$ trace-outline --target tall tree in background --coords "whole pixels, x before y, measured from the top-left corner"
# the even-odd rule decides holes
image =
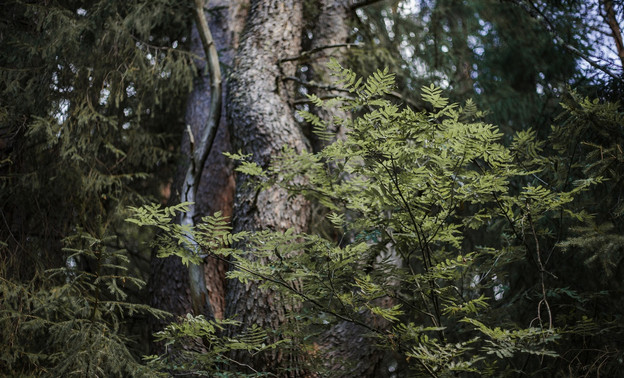
[[[186,23],[185,7],[163,12],[164,2],[156,2],[143,9],[153,15],[143,18],[140,7],[94,2],[81,6],[61,3],[55,6],[11,2],[3,4],[2,42],[2,150],[4,231],[11,255],[20,256],[14,262],[26,268],[46,263],[48,257],[53,261],[65,261],[58,250],[60,240],[77,228],[97,230],[97,222],[109,223],[118,210],[147,194],[153,199],[160,197],[161,180],[166,180],[168,162],[172,155],[168,150],[173,135],[166,125],[177,124],[175,112],[191,83],[188,55],[176,49],[162,49],[141,41],[177,43],[186,33],[183,27],[175,34],[170,28],[156,31],[156,23],[176,28]],[[145,175],[161,165],[163,176]],[[33,250],[40,250],[30,259],[26,258]],[[17,269],[12,272],[18,276],[22,270]]]
[[[366,44],[361,54],[355,54],[349,66],[358,67],[360,72],[368,72],[369,68],[387,65],[398,74],[398,89],[406,99],[419,88],[432,82],[450,90],[457,101],[473,97],[480,108],[488,110],[488,120],[508,130],[516,130],[534,127],[539,130],[548,130],[558,110],[558,98],[568,86],[586,88],[587,93],[599,94],[606,91],[601,87],[616,88],[621,81],[622,68],[619,62],[617,44],[618,24],[622,18],[622,7],[614,5],[612,12],[607,12],[611,3],[599,1],[570,1],[564,2],[513,0],[498,2],[479,0],[468,1],[416,0],[374,4],[359,10],[356,39]],[[618,95],[612,92],[612,100]]]
[[[253,159],[261,166],[265,166],[286,147],[302,152],[306,150],[307,140],[296,122],[288,101],[294,87],[283,84],[281,75],[292,75],[297,67],[292,63],[279,64],[279,59],[284,56],[298,55],[301,50],[301,38],[303,22],[303,1],[274,2],[270,1],[252,1],[247,21],[228,86],[228,116],[231,122],[234,149],[253,155]],[[306,229],[310,205],[302,198],[289,198],[284,190],[276,188],[259,192],[246,184],[247,178],[241,174],[237,179],[237,189],[233,222],[235,231],[270,229],[284,231],[290,227],[300,232]],[[245,284],[239,281],[232,281],[228,287],[226,316],[239,318],[244,328],[254,324],[271,329],[276,329],[287,321],[288,312],[297,309],[298,304],[285,302],[276,294],[262,290],[253,284]],[[269,355],[254,363],[253,367],[271,371],[281,364],[282,355]]]
[[[263,167],[286,146],[303,151],[309,144],[303,130],[294,117],[295,88],[302,84],[299,79],[296,86],[292,82],[302,49],[301,37],[305,32],[304,2],[267,2],[257,1],[249,4],[245,2],[211,3],[207,9],[208,20],[226,72],[224,76],[228,108],[227,112],[236,150],[252,154]],[[283,309],[276,305],[281,302],[274,295],[235,281],[225,288],[223,263],[208,256],[206,260],[206,280],[211,303],[217,317],[223,316],[223,302],[227,296],[226,315],[242,319],[244,328],[254,324],[276,328],[286,321],[286,313],[298,305],[288,303]],[[300,199],[289,199],[284,191],[255,193],[246,186],[244,176],[239,176],[233,221],[236,230],[286,229],[293,227],[299,230],[307,229],[308,204]],[[312,81],[320,82],[327,79],[325,65],[328,54],[339,56],[344,50],[349,34],[348,20],[354,10],[352,2],[341,1],[308,2],[306,9],[310,11],[318,5],[320,10],[314,19],[308,22],[312,36],[309,48],[316,52],[310,57]],[[222,118],[214,148],[204,167],[197,201],[201,210],[196,216],[221,211],[228,215],[231,167],[221,156],[221,151],[227,151],[227,122]],[[188,281],[181,272],[186,270],[177,259],[170,258],[162,261],[156,261],[152,271],[152,299],[155,306],[179,314],[188,313]],[[197,138],[207,118],[207,104],[210,97],[206,80],[200,75],[187,106],[187,121]],[[279,366],[281,356],[260,357],[254,366],[269,369]],[[240,47],[236,50],[237,42],[247,4],[250,6]],[[202,47],[194,30],[191,50],[201,55]],[[347,352],[350,340],[343,337],[340,341]],[[185,134],[184,151],[188,142]],[[236,356],[242,360],[247,357]]]

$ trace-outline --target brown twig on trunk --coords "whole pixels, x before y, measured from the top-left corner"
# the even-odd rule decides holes
[[[618,21],[617,22],[614,6],[612,0],[602,0],[601,3],[606,11],[602,15],[606,23],[608,24],[611,31],[611,35],[614,40],[616,47],[617,52],[623,69],[624,69],[624,45],[621,32]]]

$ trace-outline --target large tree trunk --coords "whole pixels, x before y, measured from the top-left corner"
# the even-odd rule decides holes
[[[282,84],[281,75],[292,76],[296,65],[287,62],[279,68],[278,62],[280,58],[299,55],[302,29],[302,0],[254,0],[252,4],[245,31],[243,35],[228,86],[228,113],[232,130],[234,149],[253,156],[254,161],[264,167],[287,145],[297,151],[306,150],[306,140],[295,120],[289,102],[289,89]],[[258,192],[246,186],[247,177],[238,175],[233,221],[234,231],[271,229],[282,230],[293,228],[298,232],[304,231],[307,225],[309,206],[308,202],[298,196],[289,200],[287,192],[275,187]],[[245,285],[238,281],[231,281],[228,288],[226,316],[236,316],[244,328],[254,324],[275,330],[286,321],[287,312],[293,309],[294,303],[285,303],[274,293],[261,290],[254,284]],[[252,366],[257,370],[277,372],[287,357],[278,352],[253,358],[247,354],[235,355],[236,359]]]
[[[204,165],[196,196],[196,213],[197,217],[220,211],[227,216],[231,216],[232,212],[234,192],[234,177],[230,161],[224,157],[222,153],[231,150],[229,131],[226,120],[225,109],[223,109],[213,145]],[[191,302],[189,288],[188,270],[176,256],[163,259],[152,259],[150,286],[150,298],[152,306],[168,311],[176,315],[181,315],[191,312]],[[227,77],[244,23],[249,0],[212,0],[206,13],[209,26],[218,51],[223,73],[222,77]],[[199,74],[196,78],[187,103],[185,120],[195,136],[201,135],[208,120],[211,98],[210,79],[206,72],[206,59],[199,59],[195,62]],[[224,263],[208,257],[204,263],[205,280],[210,302],[215,317],[222,318],[224,313],[225,293],[225,273],[227,269]],[[178,201],[184,177],[190,162],[186,161],[180,168],[173,186],[172,201]],[[191,32],[191,51],[198,56],[204,57],[204,50],[196,25]],[[185,132],[182,144],[182,152],[185,157],[190,155],[190,136]],[[160,329],[171,320],[167,319],[161,321],[155,320],[151,327],[154,332]]]
[[[246,186],[246,177],[237,177],[236,201],[232,209],[234,182],[231,164],[221,153],[230,150],[229,137],[231,133],[235,150],[253,154],[253,160],[265,167],[286,145],[302,152],[307,146],[307,140],[293,117],[291,102],[292,89],[284,85],[281,78],[294,75],[296,64],[288,61],[278,65],[280,58],[299,56],[303,29],[302,1],[281,1],[259,0],[252,1],[243,37],[235,54],[249,0],[212,0],[207,11],[207,18],[224,69],[227,121],[223,112],[213,147],[204,167],[196,198],[198,216],[221,211],[226,215],[232,214],[234,231],[293,228],[298,232],[307,230],[310,204],[302,198],[289,199],[285,190],[274,188],[257,193]],[[244,328],[254,324],[275,330],[287,321],[287,312],[297,308],[297,303],[285,303],[274,293],[261,290],[255,285],[244,285],[237,281],[225,282],[226,265],[208,256],[204,265],[206,284],[215,318],[236,316]],[[366,346],[361,327],[343,321],[323,336],[320,342],[328,357],[327,366],[343,375],[375,376],[383,356]],[[311,49],[318,49],[309,65],[315,82],[328,82],[327,62],[330,56],[340,58],[346,48],[322,48],[346,43],[349,32],[348,20],[351,15],[348,0],[318,0],[319,13],[314,28]],[[179,315],[191,312],[188,273],[178,258],[154,259],[150,289],[154,306]],[[187,104],[186,121],[195,136],[200,135],[210,114],[210,81],[208,75],[199,75]],[[244,352],[234,356],[238,361],[248,364],[257,370],[278,372],[280,368],[294,363],[279,351],[269,355],[252,357]],[[203,56],[203,49],[197,30],[193,27],[191,49],[199,56]],[[335,116],[343,119],[349,116],[344,111],[336,110],[318,113],[324,120],[331,121]],[[173,196],[178,198],[186,166],[180,169]],[[185,133],[182,148],[184,155],[189,156],[189,136]],[[204,73],[205,61],[196,61],[200,73]],[[165,323],[155,324],[154,330],[160,329]],[[317,89],[318,96],[329,94]],[[337,124],[334,131],[342,133]]]
[[[352,13],[349,5],[352,1],[344,0],[317,0],[319,13],[312,31],[313,38],[310,47],[311,51],[317,51],[310,61],[310,79],[316,83],[329,84],[331,79],[327,65],[332,57],[341,62],[348,47],[344,46],[348,41],[350,29],[349,23]],[[344,138],[344,130],[339,123],[334,122],[334,119],[346,120],[350,117],[349,112],[335,108],[330,110],[324,109],[313,109],[315,113],[330,126],[330,130],[335,133],[338,139]],[[325,89],[310,87],[311,92],[322,98],[336,94]],[[315,140],[314,146],[315,150],[321,149],[324,144]]]

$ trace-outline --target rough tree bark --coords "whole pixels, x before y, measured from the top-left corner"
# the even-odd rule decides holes
[[[295,120],[289,102],[289,89],[282,84],[281,75],[293,75],[296,66],[290,62],[281,65],[280,71],[279,58],[299,55],[302,29],[302,0],[254,0],[252,5],[228,85],[228,112],[232,133],[234,149],[253,156],[254,161],[264,167],[287,145],[297,151],[306,150],[306,140]],[[238,175],[233,222],[234,231],[271,229],[276,231],[294,228],[297,232],[304,231],[307,226],[309,203],[300,197],[289,199],[286,191],[275,187],[259,192],[246,186],[246,176]],[[293,304],[281,301],[276,294],[261,290],[254,284],[245,285],[238,281],[231,281],[228,288],[226,317],[235,316],[245,328],[254,324],[275,330],[286,321],[287,312],[292,309]],[[274,354],[252,357],[247,354],[241,354],[234,356],[240,361],[248,364],[259,370],[276,372],[287,356],[275,351]]]
[[[224,72],[227,120],[223,111],[213,147],[204,165],[196,198],[196,218],[219,211],[232,216],[234,231],[267,229],[278,230],[293,228],[298,232],[307,230],[310,204],[302,198],[289,199],[286,192],[277,188],[257,192],[247,187],[244,175],[237,177],[236,199],[231,164],[221,153],[230,150],[230,136],[235,149],[252,154],[255,161],[265,167],[286,145],[300,152],[308,147],[308,142],[293,116],[292,89],[281,78],[295,75],[297,60],[279,63],[281,58],[298,56],[301,51],[301,37],[303,30],[302,0],[251,0],[211,0],[206,10],[208,22]],[[287,312],[297,308],[296,303],[285,303],[274,293],[260,290],[256,285],[244,285],[237,281],[225,282],[227,266],[208,256],[204,265],[206,287],[215,317],[234,317],[242,322],[243,329],[254,324],[275,330],[287,320]],[[322,48],[347,42],[350,29],[348,22],[352,12],[349,0],[316,0],[319,12],[313,32],[312,49],[318,49],[310,61],[311,74],[316,82],[328,82],[327,62],[330,56],[340,57],[346,48]],[[340,361],[353,362],[339,373],[344,376],[376,376],[382,356],[366,346],[362,328],[343,321],[324,335],[319,342],[327,357],[327,367],[338,372]],[[153,305],[179,315],[192,311],[188,274],[178,258],[154,259],[150,289]],[[199,75],[188,100],[186,121],[196,139],[203,132],[210,109],[210,78],[205,75]],[[293,365],[288,356],[276,352],[270,355],[252,357],[244,353],[234,356],[238,361],[248,364],[257,370],[278,372],[280,367]],[[191,51],[200,56],[204,56],[197,29],[192,29]],[[172,196],[179,199],[186,167],[181,167]],[[338,110],[319,114],[323,119],[346,118],[348,114]],[[185,132],[181,150],[187,157],[189,153],[189,135]],[[200,59],[196,63],[200,73],[204,72],[205,61]],[[153,331],[161,328],[165,323],[154,324]],[[245,30],[239,43],[239,38],[244,24]],[[317,89],[316,94],[321,96],[326,93]]]

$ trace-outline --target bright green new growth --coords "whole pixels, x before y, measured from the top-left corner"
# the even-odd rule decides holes
[[[238,325],[238,322],[231,320],[208,320],[202,315],[196,316],[188,315],[179,322],[170,324],[166,329],[155,334],[155,341],[165,341],[165,345],[175,352],[161,356],[154,355],[145,357],[149,367],[174,373],[187,374],[191,371],[194,376],[228,376],[227,371],[220,371],[220,367],[231,365],[234,361],[227,356],[228,352],[236,350],[244,350],[250,353],[258,353],[268,349],[275,348],[276,344],[266,344],[267,335],[266,331],[255,325],[236,337],[227,337],[221,336],[227,326]],[[195,350],[189,346],[198,346]],[[264,375],[256,372],[258,377]],[[255,375],[250,373],[250,377]]]
[[[233,234],[220,214],[205,218],[202,226],[192,230],[169,222],[174,211],[184,211],[184,204],[169,210],[151,206],[135,209],[134,224],[158,226],[167,232],[159,240],[160,256],[176,254],[185,261],[196,262],[200,253],[191,256],[180,246],[188,233],[217,258],[230,258],[234,268],[227,275],[245,282],[253,280],[305,303],[303,314],[296,314],[311,345],[319,328],[329,330],[337,321],[350,321],[363,327],[370,342],[397,353],[399,366],[421,375],[440,376],[459,371],[497,376],[514,370],[514,362],[534,355],[540,359],[556,356],[553,341],[560,337],[555,315],[549,304],[547,257],[554,251],[553,235],[545,225],[554,220],[587,221],[589,216],[568,209],[575,197],[601,178],[578,180],[567,190],[556,189],[537,176],[547,169],[548,159],[540,155],[544,147],[532,131],[519,132],[508,147],[502,143],[502,135],[496,127],[478,121],[480,114],[472,102],[461,105],[449,103],[438,87],[422,87],[423,99],[431,109],[417,112],[381,98],[393,88],[393,75],[381,70],[365,81],[333,61],[330,68],[353,97],[331,102],[360,115],[352,121],[342,120],[349,126],[346,140],[336,140],[318,153],[298,153],[287,149],[265,170],[238,153],[229,156],[241,162],[237,171],[257,177],[258,190],[276,185],[286,188],[293,196],[302,195],[327,207],[326,226],[333,230],[329,238],[311,233],[262,231]],[[516,293],[507,280],[508,273],[528,260],[534,265],[533,306],[531,318],[520,319],[512,314]],[[320,138],[330,139],[325,123],[312,113],[300,112]],[[321,107],[330,105],[311,95],[314,105]]]

